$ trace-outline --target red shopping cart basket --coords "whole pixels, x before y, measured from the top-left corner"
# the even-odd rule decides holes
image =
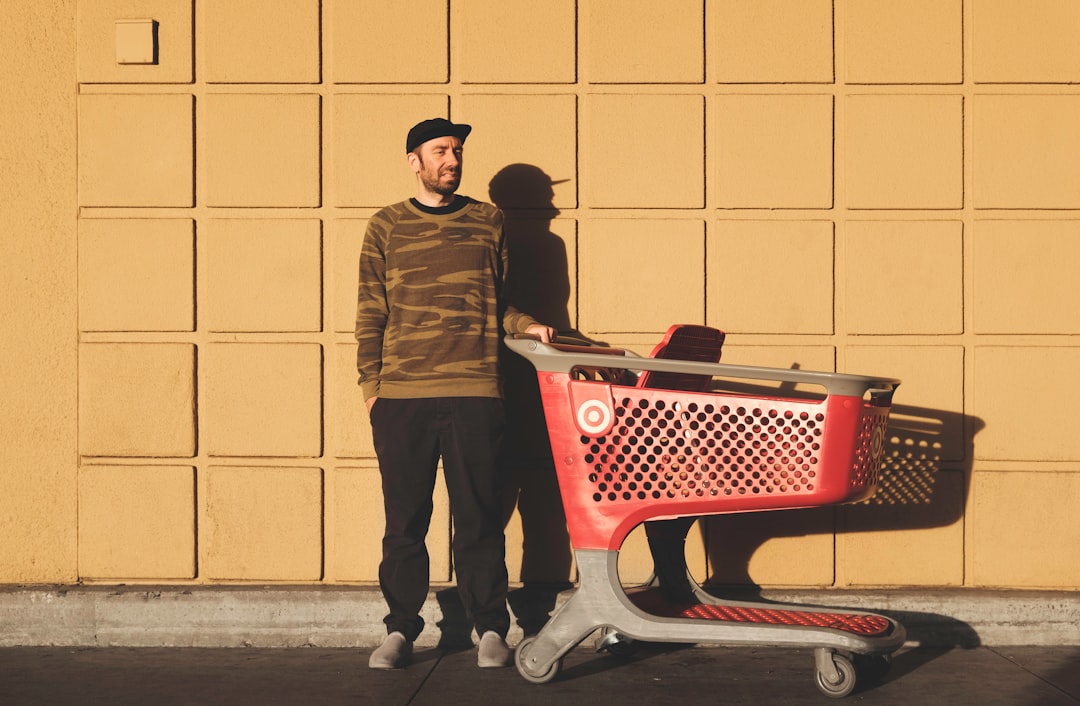
[[[617,577],[617,553],[628,533],[641,522],[704,515],[808,507],[858,501],[873,494],[881,464],[891,397],[899,383],[896,379],[716,363],[723,334],[714,328],[673,326],[652,357],[644,358],[625,350],[507,337],[507,346],[531,361],[536,370],[569,531],[580,574],[580,586],[538,635],[524,639],[515,653],[518,670],[529,681],[545,682],[557,675],[563,655],[599,628],[609,646],[616,639],[805,646],[815,648],[818,687],[829,696],[844,696],[855,687],[857,655],[885,657],[904,642],[904,627],[889,618],[868,613],[719,601],[695,584],[692,605],[670,605],[648,592],[625,593]]]

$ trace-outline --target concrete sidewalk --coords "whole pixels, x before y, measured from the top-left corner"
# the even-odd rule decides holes
[[[464,704],[512,706],[597,703],[654,706],[708,704],[841,704],[819,693],[814,683],[812,653],[808,650],[651,645],[627,659],[598,654],[583,646],[569,654],[556,681],[542,685],[528,684],[513,668],[480,671],[475,664],[475,650],[420,649],[409,669],[392,672],[372,671],[365,666],[370,649],[0,648],[0,703],[6,706],[133,705],[285,705],[289,704],[409,706]],[[981,706],[1064,706],[1080,704],[1080,648],[1027,647],[983,648],[904,648],[894,656],[892,668],[883,680],[846,698],[846,702],[890,706],[917,704],[977,704]]]
[[[454,648],[472,639],[453,588],[433,591],[423,613],[429,625],[418,642],[415,662],[397,673],[368,670],[366,657],[383,636],[381,594],[373,587],[74,586],[0,588],[0,705],[135,704],[441,704],[533,704],[607,702],[642,704],[818,704],[831,702],[815,688],[813,650],[784,648],[646,645],[626,659],[594,652],[591,637],[566,657],[560,675],[550,684],[530,685],[514,669],[478,670],[474,648]],[[866,704],[957,704],[1047,706],[1080,703],[1080,593],[956,589],[933,591],[763,591],[761,598],[785,603],[841,607],[883,613],[904,622],[909,641],[894,657],[892,669],[881,682],[863,686],[846,700]],[[515,618],[510,644],[538,629],[571,591],[532,586],[511,591],[510,602]]]
[[[368,586],[130,586],[0,587],[0,647],[60,646],[79,647],[302,647],[341,648],[373,647],[384,637],[385,604],[377,588]],[[1034,646],[1080,646],[1080,592],[1052,592],[949,589],[945,590],[885,590],[761,591],[761,598],[782,603],[827,606],[883,613],[904,623],[910,643],[925,647],[1029,645]],[[455,588],[449,587],[432,592],[422,614],[429,625],[416,644],[422,647],[472,640]],[[572,593],[564,587],[531,586],[512,590],[509,602],[516,619],[508,639],[515,643],[526,631],[535,632]],[[754,600],[757,596],[737,595],[731,597]]]

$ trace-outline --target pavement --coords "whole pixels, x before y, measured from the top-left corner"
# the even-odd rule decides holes
[[[629,658],[595,653],[589,641],[568,654],[558,678],[542,686],[526,682],[514,668],[480,670],[473,649],[419,648],[410,667],[395,671],[371,671],[366,665],[371,648],[193,648],[17,647],[0,649],[0,703],[6,706],[129,705],[185,705],[370,704],[382,706],[467,704],[488,705],[610,704],[621,703],[650,706],[709,704],[839,704],[819,692],[815,686],[812,651],[788,648],[645,645]],[[904,647],[894,655],[890,671],[879,681],[846,697],[851,704],[977,704],[981,706],[1062,706],[1080,704],[1080,647],[980,647]]]
[[[479,706],[624,703],[647,706],[711,704],[822,704],[834,702],[816,688],[812,649],[645,644],[628,656],[596,653],[591,637],[566,656],[557,678],[546,684],[529,684],[515,668],[479,670],[471,643],[471,629],[451,588],[434,591],[423,612],[430,626],[417,642],[414,661],[407,669],[388,672],[367,669],[367,658],[384,633],[381,618],[386,609],[376,588],[274,587],[25,586],[0,588],[0,706],[177,705],[375,704],[381,705],[475,704]],[[797,604],[838,606],[887,614],[906,625],[908,641],[893,657],[890,670],[878,681],[862,679],[846,701],[859,704],[934,704],[1034,706],[1080,705],[1080,593],[962,590],[762,592],[761,598]],[[510,594],[515,619],[508,642],[536,632],[571,591],[519,589]]]

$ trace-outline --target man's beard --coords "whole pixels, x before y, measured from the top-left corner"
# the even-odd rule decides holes
[[[443,172],[432,176],[425,167],[423,160],[421,159],[420,164],[423,169],[420,173],[421,182],[428,191],[444,196],[448,196],[454,194],[460,184],[461,176],[461,170],[459,169],[453,173],[452,178],[450,182],[443,182],[442,177],[448,174],[448,172]]]
[[[426,189],[434,193],[444,196],[448,196],[455,193],[460,183],[460,173],[455,173],[451,182],[444,182],[439,175],[434,178],[426,177],[422,177],[422,181]]]

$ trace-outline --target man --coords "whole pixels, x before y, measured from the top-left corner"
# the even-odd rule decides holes
[[[369,411],[382,480],[386,522],[379,573],[380,586],[388,606],[386,639],[370,657],[369,668],[398,669],[410,662],[413,644],[425,625],[419,614],[429,590],[429,560],[425,540],[431,515],[436,468],[441,455],[454,524],[453,555],[462,602],[479,635],[478,666],[503,667],[511,663],[512,653],[504,640],[509,628],[505,550],[501,508],[502,480],[496,463],[504,425],[498,357],[503,332],[532,334],[548,342],[556,333],[505,302],[507,253],[503,235],[503,215],[496,207],[456,194],[462,176],[463,144],[472,127],[437,118],[420,122],[408,132],[406,158],[417,179],[417,197],[384,208],[370,218],[361,253],[357,321],[359,383]]]

